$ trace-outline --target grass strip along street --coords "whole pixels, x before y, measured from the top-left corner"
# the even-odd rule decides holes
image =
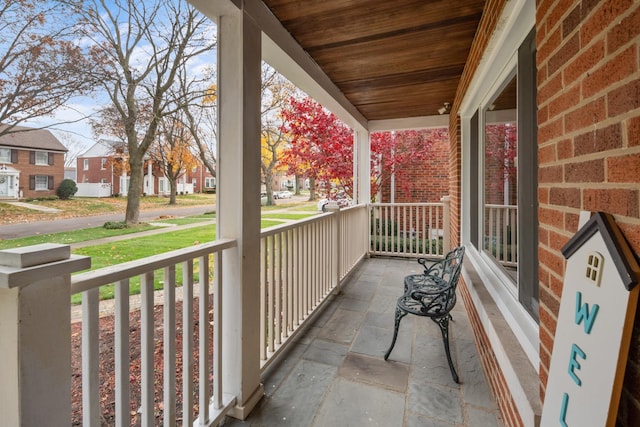
[[[179,230],[163,233],[161,238],[157,235],[140,237],[114,242],[90,246],[73,250],[74,254],[90,256],[92,260],[91,270],[93,270],[151,256],[170,251],[212,241],[216,239],[215,227],[210,224],[183,230]],[[100,299],[110,299],[114,297],[114,285],[107,285],[100,288]],[[130,294],[136,294],[140,292],[140,282],[138,277],[133,277],[130,282]],[[283,222],[271,220],[261,220],[261,229],[281,224]],[[178,287],[182,285],[182,268],[179,264],[176,269],[176,279]],[[158,290],[164,288],[161,278],[156,277],[154,283],[154,289]],[[78,305],[81,301],[81,294],[72,295],[72,303]],[[194,266],[194,280],[198,281],[199,267],[197,261]]]

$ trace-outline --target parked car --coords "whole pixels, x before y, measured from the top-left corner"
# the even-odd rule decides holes
[[[337,202],[339,207],[342,208],[347,207],[351,205],[351,201],[352,200],[347,197],[337,197],[333,200]],[[317,207],[317,209],[322,211],[323,212],[327,212],[327,207],[328,203],[332,200],[325,198],[318,200]]]
[[[274,198],[281,199],[283,199],[292,198],[293,194],[289,191],[285,190],[284,191],[276,192],[274,192]]]

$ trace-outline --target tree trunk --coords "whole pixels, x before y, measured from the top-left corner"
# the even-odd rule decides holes
[[[130,182],[127,199],[127,204],[125,216],[125,221],[127,225],[133,225],[138,224],[139,220],[140,199],[143,185],[143,166],[142,161],[137,159],[132,156],[129,161],[130,165]]]
[[[265,188],[267,196],[267,200],[266,205],[269,206],[274,206],[275,204],[273,196],[273,190],[272,186],[273,176],[271,170],[267,170],[266,174],[265,175]]]
[[[175,179],[168,178],[168,179],[170,183],[170,192],[169,205],[174,205],[178,202],[176,201],[177,187],[177,180]]]
[[[299,195],[301,194],[302,178],[301,176],[296,174],[295,177],[295,195]]]
[[[311,177],[309,178],[310,194],[309,201],[314,201],[316,200],[315,187],[315,178]]]

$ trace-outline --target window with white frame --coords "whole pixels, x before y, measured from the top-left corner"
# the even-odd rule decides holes
[[[47,190],[49,189],[49,185],[48,176],[44,175],[36,175],[35,178],[35,190],[38,191],[43,190]]]
[[[101,170],[106,170],[107,166],[107,158],[102,158],[101,161]]]
[[[206,177],[204,181],[205,183],[204,187],[207,188],[214,188],[215,186],[215,178],[213,177]]]
[[[470,189],[470,243],[475,247],[490,269],[502,280],[503,286],[534,320],[538,320],[537,221],[537,135],[536,104],[535,31],[530,32],[494,86],[494,90],[488,93],[469,122],[470,134],[471,181],[477,183],[478,187]]]
[[[83,170],[89,170],[89,159],[83,159]]]
[[[11,149],[9,148],[0,148],[0,163],[11,163]]]
[[[38,165],[49,165],[49,153],[44,151],[36,151],[35,154],[35,164]]]
[[[162,193],[168,192],[168,180],[166,177],[162,177],[158,179],[158,189],[159,193],[164,194]]]

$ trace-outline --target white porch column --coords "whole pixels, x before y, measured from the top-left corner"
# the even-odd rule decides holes
[[[260,270],[260,131],[261,67],[261,30],[244,10],[230,7],[218,19],[218,90],[219,116],[217,216],[217,238],[237,238],[237,248],[228,255],[223,257],[222,294],[223,316],[222,335],[223,391],[237,396],[237,405],[229,414],[244,420],[263,395],[263,388],[260,382],[260,324],[259,320]]]
[[[369,203],[371,199],[370,190],[370,147],[369,132],[364,129],[354,130],[354,182],[358,184],[354,188],[354,198],[356,203]]]
[[[2,371],[0,382],[0,425],[25,427],[48,426],[62,426],[71,424],[71,377],[70,274],[90,267],[90,258],[71,255],[69,245],[44,244],[0,251],[0,367]]]
[[[147,195],[154,195],[155,193],[154,184],[154,180],[152,168],[152,161],[153,160],[149,159],[147,165],[148,163],[147,170],[147,176],[148,178],[147,183],[147,187],[145,190],[147,193]]]

